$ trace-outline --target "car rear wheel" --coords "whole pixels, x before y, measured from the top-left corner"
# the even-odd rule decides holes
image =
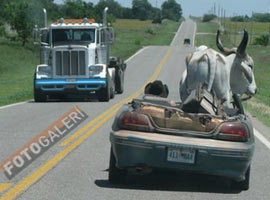
[[[119,183],[123,183],[125,180],[126,175],[126,171],[124,170],[118,169],[116,166],[116,160],[112,150],[111,148],[110,156],[109,173],[109,182],[113,184]]]
[[[247,190],[249,189],[250,175],[250,165],[248,169],[246,172],[245,176],[245,180],[241,181],[234,181],[234,179],[231,183],[231,187],[232,189],[243,190]]]

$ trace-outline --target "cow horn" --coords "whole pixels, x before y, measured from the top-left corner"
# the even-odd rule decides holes
[[[248,42],[248,33],[244,28],[244,35],[242,40],[238,48],[237,49],[237,53],[240,55],[244,56],[246,53],[246,49]]]
[[[234,50],[231,50],[225,47],[224,46],[221,41],[220,38],[220,30],[218,30],[217,33],[216,40],[216,44],[219,50],[227,56],[231,54],[236,53]]]

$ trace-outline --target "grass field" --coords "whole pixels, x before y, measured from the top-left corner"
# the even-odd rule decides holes
[[[115,31],[116,41],[112,48],[112,54],[120,57],[124,59],[128,58],[131,55],[144,46],[153,45],[169,45],[175,34],[180,24],[181,23],[164,20],[162,24],[152,24],[150,20],[146,21],[119,19],[113,24]]]
[[[255,97],[245,103],[244,104],[247,109],[252,115],[256,116],[263,122],[268,126],[270,126],[270,119],[269,121],[270,115],[270,56],[269,58],[270,51],[270,47],[258,46],[253,45],[249,45],[247,51],[254,60],[255,65],[254,70],[257,85],[258,89],[258,92]],[[215,49],[217,49],[215,42],[215,35],[211,34],[207,35],[196,35],[196,46],[203,45],[203,44]],[[217,28],[217,24],[213,23],[202,23],[198,22],[198,32],[204,32],[208,31],[210,33],[214,33],[216,32],[215,28]],[[234,46],[230,36],[222,36],[225,46],[230,48]],[[239,35],[237,41],[237,45],[240,43],[242,35]],[[257,23],[252,24],[255,26],[261,27],[263,23]],[[200,27],[204,27],[201,30]],[[266,24],[263,25],[266,26]]]
[[[27,47],[22,47],[20,42],[11,42],[4,38],[0,38],[0,106],[33,98],[33,79],[34,69],[37,64],[39,64],[39,48],[35,47],[31,44],[27,44]],[[113,25],[115,29],[116,40],[112,48],[112,55],[118,56],[123,59],[127,58],[144,46],[149,45],[169,45],[180,24],[181,23],[166,20],[160,25],[155,25],[150,22],[152,21],[126,20],[118,20]]]
[[[27,99],[32,98],[32,90],[34,66],[36,66],[39,62],[39,53],[37,48],[35,48],[31,45],[25,48],[21,46],[21,43],[7,41],[6,39],[0,39],[0,100],[0,105],[2,105],[15,102],[20,101]]]

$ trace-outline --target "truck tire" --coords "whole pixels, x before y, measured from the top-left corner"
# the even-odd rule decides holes
[[[109,174],[108,178],[110,183],[115,184],[120,183],[124,183],[125,181],[126,175],[126,171],[124,170],[118,169],[115,164],[116,164],[116,160],[112,150],[112,149],[111,147],[110,156],[109,170]]]
[[[36,73],[35,71],[34,75],[33,84],[34,92],[33,90],[34,94],[34,101],[37,102],[45,102],[47,100],[47,96],[40,90],[35,87]]]
[[[107,86],[105,88],[101,88],[98,93],[98,100],[102,102],[107,102],[109,101],[111,96],[110,91],[110,89],[107,83]]]
[[[110,97],[112,100],[115,96],[115,88],[113,87],[112,86],[110,94]]]
[[[122,94],[124,90],[124,71],[119,71],[122,69],[117,68],[116,72],[115,81],[115,89],[118,94]]]
[[[249,189],[250,175],[250,165],[249,167],[245,174],[245,180],[241,181],[234,181],[234,179],[231,183],[231,187],[232,189],[241,190],[247,190]]]
[[[39,90],[35,88],[34,89],[34,98],[35,102],[45,102],[47,99],[45,94],[44,94]]]

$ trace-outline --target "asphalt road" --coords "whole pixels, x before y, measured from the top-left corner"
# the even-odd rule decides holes
[[[121,95],[116,95],[114,99],[107,103],[83,101],[61,102],[35,103],[31,101],[26,103],[0,108],[0,162],[3,161],[46,128],[73,107],[77,105],[90,117],[83,123],[12,179],[8,180],[3,173],[0,173],[0,196],[4,199],[12,198],[32,200],[57,199],[103,199],[161,199],[208,200],[217,199],[270,200],[270,148],[257,139],[255,154],[251,169],[251,188],[247,191],[233,191],[228,188],[228,181],[219,178],[195,175],[179,174],[160,172],[147,177],[131,177],[127,185],[111,185],[108,181],[108,171],[110,146],[109,134],[113,120],[113,116],[123,100],[128,101],[128,97],[139,91],[137,95],[142,91],[141,89],[147,81],[157,78],[166,83],[170,90],[169,98],[177,101],[179,97],[178,92],[180,77],[185,68],[184,59],[189,52],[193,51],[193,46],[183,46],[183,38],[191,38],[193,44],[196,24],[189,20],[182,24],[170,46],[154,46],[146,47],[128,60],[128,66],[125,79],[125,92]],[[254,119],[254,126],[269,141],[269,128],[264,127],[258,120]],[[69,143],[61,143],[74,134],[79,136]],[[81,129],[93,122],[94,119],[96,123],[80,133]],[[96,120],[98,115],[107,112]],[[1,190],[7,186],[6,191]]]

